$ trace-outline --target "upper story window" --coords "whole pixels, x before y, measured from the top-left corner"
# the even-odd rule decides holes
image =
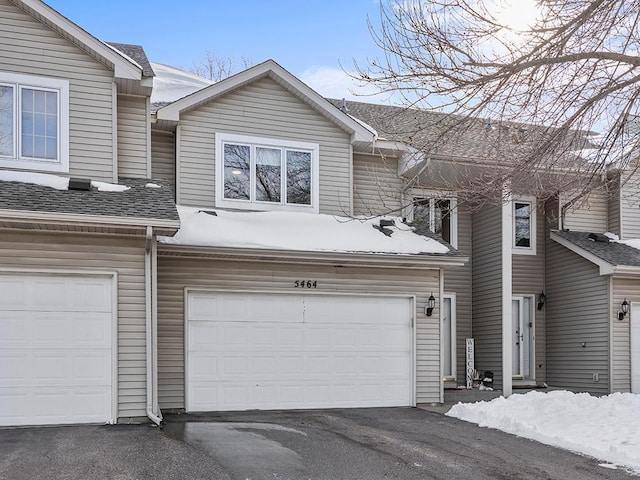
[[[11,168],[64,172],[68,172],[68,125],[69,81],[63,80],[6,73],[0,72],[0,166]]]
[[[319,145],[313,144],[218,133],[216,137],[216,204],[221,207],[256,210],[292,210],[318,212],[318,165]]]
[[[513,252],[519,254],[536,254],[536,210],[534,201],[526,200],[514,200],[512,203],[513,229]]]
[[[427,198],[413,198],[412,219],[413,222],[419,222],[427,224],[431,232],[441,235],[443,239],[457,249],[457,207],[455,199]]]

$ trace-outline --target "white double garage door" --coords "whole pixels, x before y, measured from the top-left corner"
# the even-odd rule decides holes
[[[399,406],[414,405],[414,299],[409,297],[353,295],[299,294],[226,293],[186,290],[186,409],[191,412],[257,409],[282,409]]]
[[[113,277],[102,275],[0,273],[0,426],[88,423],[105,423],[115,421],[114,392],[114,356],[115,303]]]

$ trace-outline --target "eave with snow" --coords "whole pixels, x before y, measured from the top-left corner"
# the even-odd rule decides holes
[[[376,218],[372,219],[339,217],[331,215],[283,212],[235,212],[216,209],[202,209],[179,206],[178,210],[181,218],[180,230],[172,237],[159,238],[161,254],[166,255],[260,260],[284,263],[324,263],[346,265],[413,268],[440,268],[444,265],[451,266],[462,266],[468,259],[440,241],[414,233],[413,228],[405,224],[398,218]]]

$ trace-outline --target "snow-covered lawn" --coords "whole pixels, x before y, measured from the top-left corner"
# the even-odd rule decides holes
[[[475,423],[482,427],[490,427],[547,444],[588,455],[607,463],[601,466],[612,468],[616,466],[625,467],[640,475],[640,395],[627,393],[616,393],[602,397],[594,397],[585,393],[577,394],[565,391],[552,391],[547,393],[532,392],[497,398],[489,402],[459,403],[451,408],[445,415]]]

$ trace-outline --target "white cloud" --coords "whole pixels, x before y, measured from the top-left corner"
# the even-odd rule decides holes
[[[307,69],[298,77],[304,82],[323,96],[338,99],[345,98],[349,100],[371,103],[394,103],[392,94],[386,93],[379,93],[375,87],[358,81],[349,76],[344,70],[338,68],[323,66],[315,66]]]

